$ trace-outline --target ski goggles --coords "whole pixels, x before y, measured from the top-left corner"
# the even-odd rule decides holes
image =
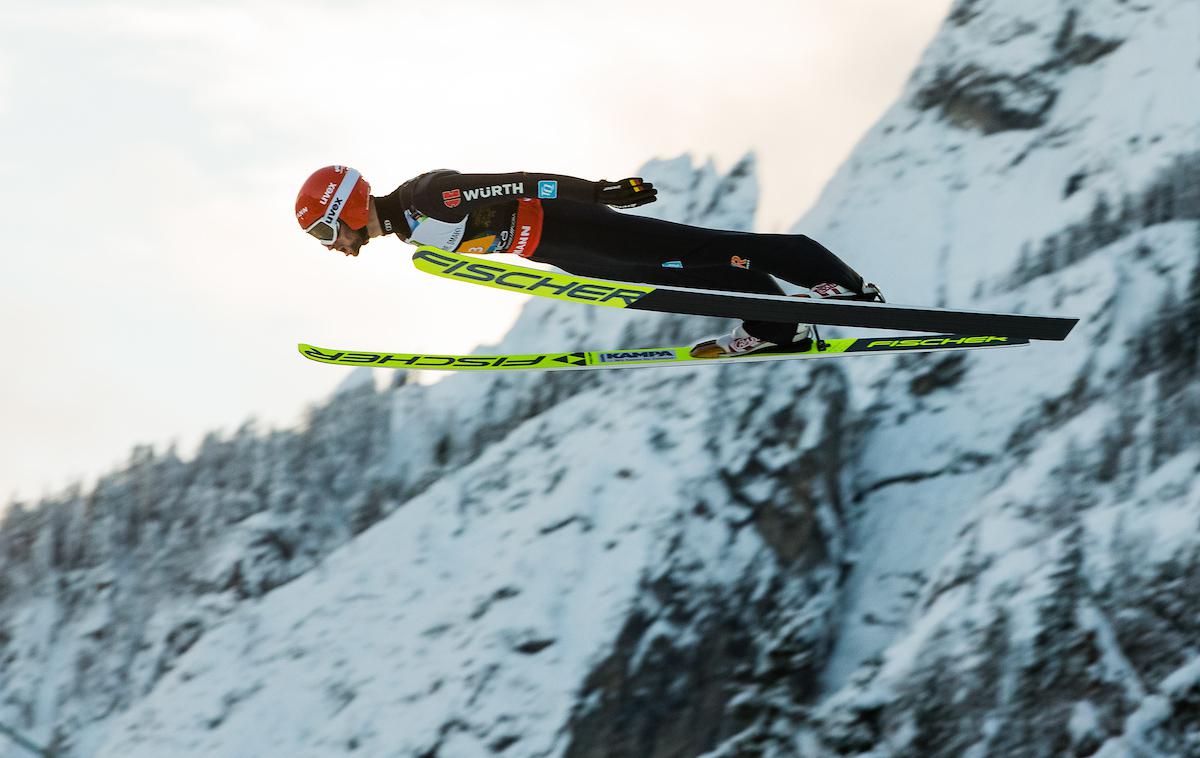
[[[353,169],[348,169],[337,189],[329,201],[324,214],[304,230],[326,246],[332,245],[336,241],[339,232],[341,211],[360,178],[360,173]]]

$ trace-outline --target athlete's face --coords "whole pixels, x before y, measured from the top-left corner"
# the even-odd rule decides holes
[[[326,247],[332,250],[340,252],[347,256],[357,256],[361,247],[369,242],[366,229],[356,230],[350,228],[342,222],[339,226],[338,235],[333,244]]]

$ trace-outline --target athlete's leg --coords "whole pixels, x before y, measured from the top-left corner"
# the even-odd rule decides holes
[[[605,206],[560,202],[544,204],[545,222],[541,240],[532,258],[577,274],[644,283],[767,294],[784,294],[775,281],[766,273],[707,263],[697,254],[727,232],[707,229],[619,212]]]
[[[806,288],[812,288],[825,283],[835,284],[861,295],[864,291],[864,279],[847,264],[818,242],[805,235],[791,235],[724,232],[713,238],[689,257],[686,263],[696,269],[703,266],[710,270],[722,266],[754,273],[765,273]],[[799,324],[751,320],[743,323],[744,330],[752,336],[776,344],[790,344],[796,337]]]
[[[712,239],[692,256],[695,265],[723,265],[767,273],[803,287],[810,288],[823,283],[837,284],[860,294],[863,290],[864,280],[856,271],[820,243],[803,234],[787,235],[724,232]]]
[[[809,288],[828,281],[856,292],[863,292],[863,278],[825,247],[805,235],[766,235],[708,229],[618,212],[604,206],[561,202],[544,204],[545,220],[541,241],[532,258],[580,275],[656,284],[778,295],[784,294],[772,276]],[[742,325],[751,336],[778,344],[789,344],[795,336],[799,325],[764,321],[747,321]]]
[[[533,259],[560,265],[575,265],[598,269],[640,270],[664,283],[671,280],[682,285],[683,278],[706,282],[714,289],[750,291],[739,283],[749,280],[763,285],[768,274],[807,288],[823,283],[833,283],[861,293],[864,280],[851,267],[818,242],[804,235],[761,234],[715,230],[624,213],[602,206],[561,201],[544,204],[545,222],[541,241]],[[770,293],[778,293],[778,287],[770,286]],[[747,271],[761,276],[746,277]]]

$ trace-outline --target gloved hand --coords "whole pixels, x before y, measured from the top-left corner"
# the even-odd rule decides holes
[[[596,183],[596,190],[595,201],[618,208],[634,208],[656,201],[657,192],[652,183],[645,182],[642,178],[628,178],[613,182],[604,179]]]

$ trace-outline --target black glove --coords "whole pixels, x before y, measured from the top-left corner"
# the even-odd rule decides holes
[[[652,183],[645,182],[642,178],[628,178],[613,182],[602,180],[596,183],[595,201],[601,203],[619,208],[634,208],[656,201],[657,192]]]

